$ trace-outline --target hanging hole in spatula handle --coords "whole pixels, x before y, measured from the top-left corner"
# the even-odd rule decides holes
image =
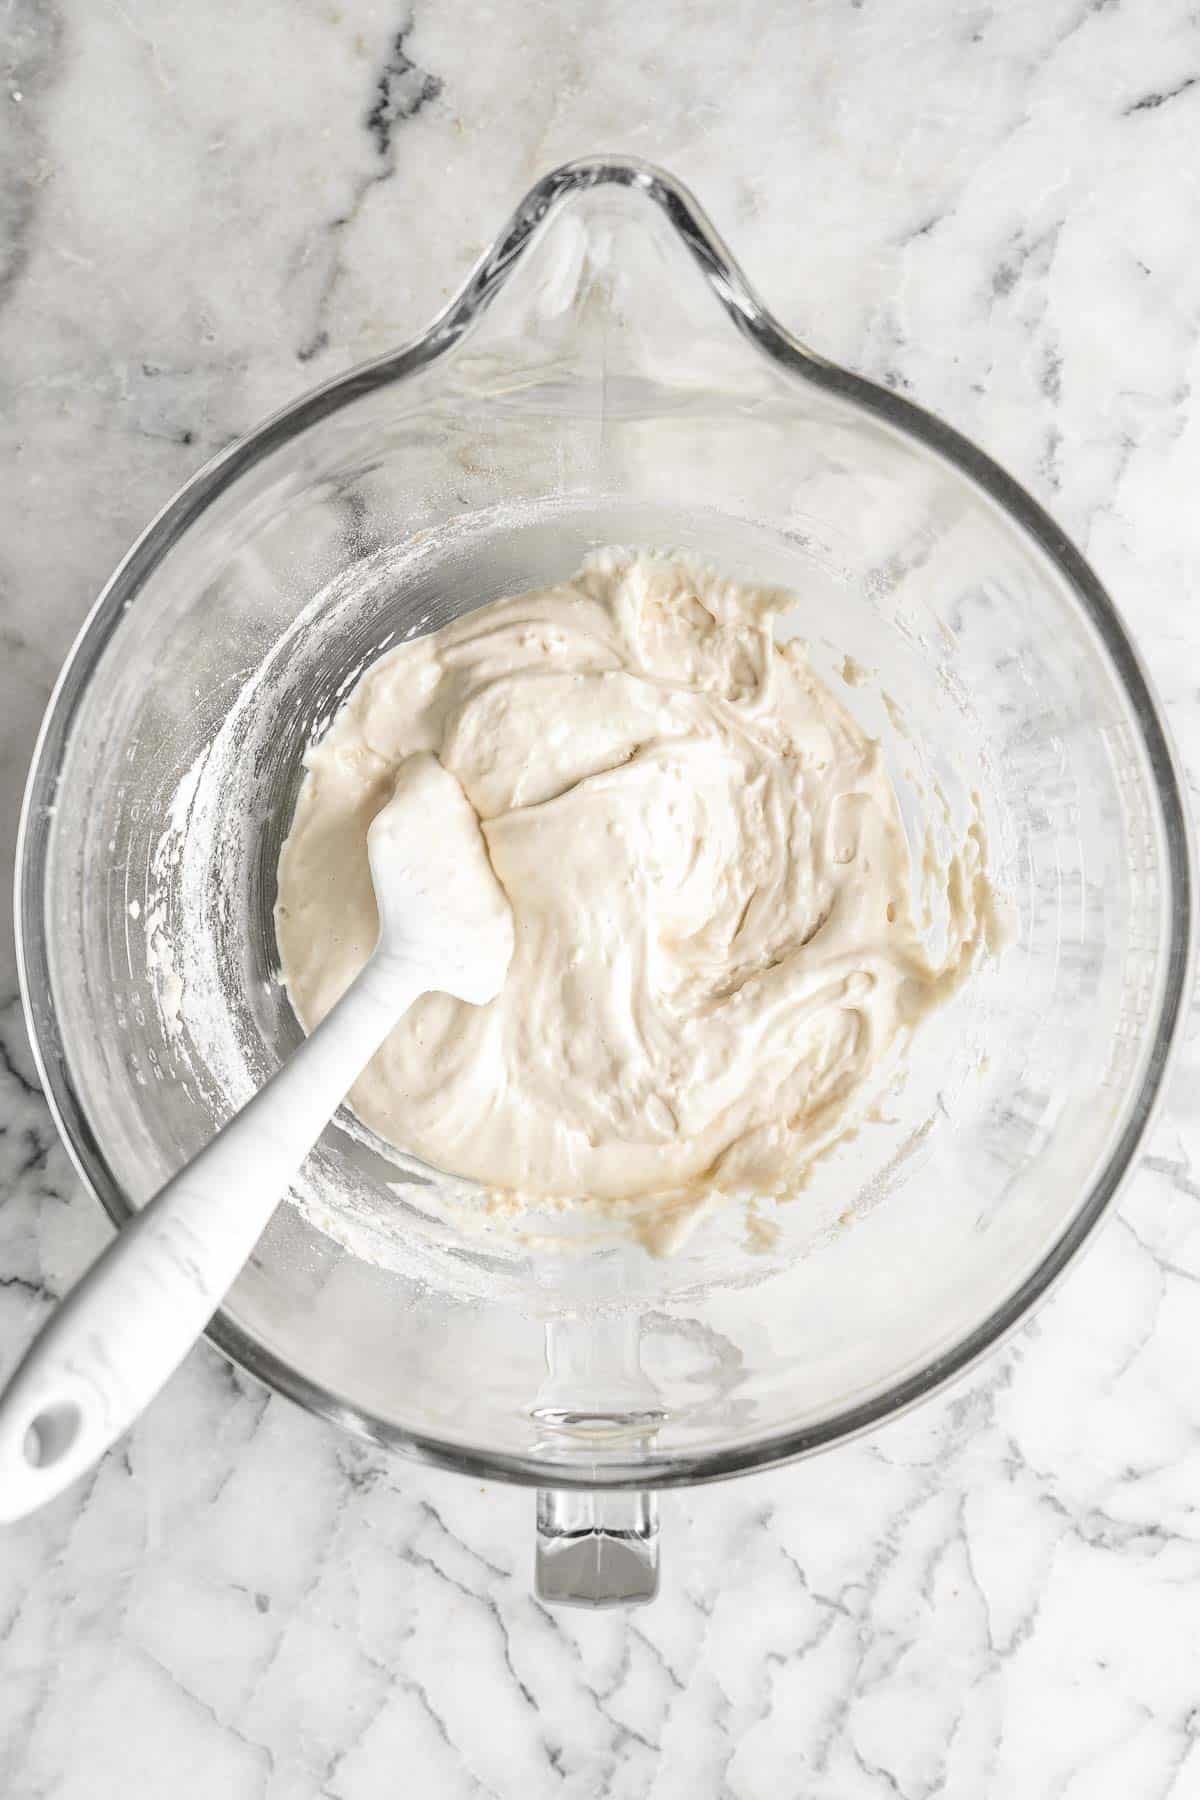
[[[26,1464],[32,1469],[45,1469],[59,1464],[77,1441],[83,1421],[82,1411],[78,1403],[68,1399],[48,1404],[40,1408],[24,1433],[22,1448]]]
[[[98,1453],[94,1442],[102,1427],[102,1417],[86,1392],[75,1392],[68,1378],[27,1386],[15,1407],[6,1407],[0,1434],[0,1521],[9,1522],[21,1518],[57,1496],[91,1465]]]

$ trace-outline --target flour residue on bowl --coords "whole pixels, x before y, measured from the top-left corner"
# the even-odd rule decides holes
[[[193,761],[169,797],[163,824],[149,863],[146,909],[135,898],[127,907],[128,916],[136,923],[140,921],[144,936],[146,968],[167,1039],[178,1042],[181,1034],[185,986],[181,967],[186,955],[179,902],[179,880],[190,822],[210,752],[207,746]]]

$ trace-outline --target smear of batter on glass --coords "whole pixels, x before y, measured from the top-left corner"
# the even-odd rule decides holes
[[[860,1120],[884,1061],[961,983],[996,931],[982,830],[975,821],[939,874],[950,919],[943,952],[931,960],[913,907],[908,846],[881,750],[813,672],[799,643],[775,644],[772,620],[792,603],[788,593],[734,584],[688,558],[608,550],[559,587],[496,602],[386,654],[363,675],[314,750],[280,862],[276,921],[285,981],[301,1021],[311,1030],[343,992],[374,946],[376,915],[366,853],[367,830],[406,755],[432,750],[457,777],[479,815],[493,866],[512,903],[517,944],[504,992],[484,1009],[428,995],[400,1023],[352,1091],[352,1108],[378,1134],[451,1174],[477,1179],[502,1205],[578,1202],[676,1219],[716,1195],[791,1197],[812,1164]]]

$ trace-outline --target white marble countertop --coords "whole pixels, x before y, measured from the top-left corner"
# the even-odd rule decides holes
[[[912,393],[980,441],[1051,506],[1109,583],[1144,649],[1195,784],[1200,772],[1200,281],[1195,168],[1200,115],[1200,22],[1184,0],[1139,7],[1101,0],[814,0],[807,5],[493,3],[186,5],[177,0],[8,0],[0,49],[0,860],[10,863],[19,790],[52,676],[98,586],[141,525],[202,459],[289,396],[422,327],[533,177],[566,157],[605,148],[651,155],[692,184],[777,312],[829,355]],[[199,1350],[97,1477],[0,1541],[0,1791],[10,1800],[296,1800],[418,1795],[802,1796],[835,1800],[1123,1800],[1200,1794],[1200,1056],[1193,1036],[1164,1113],[1115,1217],[1034,1324],[963,1386],[859,1446],[792,1469],[666,1498],[663,1592],[654,1607],[625,1615],[548,1614],[531,1599],[532,1497],[373,1456]],[[33,1078],[16,992],[5,895],[0,970],[0,1362],[6,1363],[107,1234],[57,1144]]]

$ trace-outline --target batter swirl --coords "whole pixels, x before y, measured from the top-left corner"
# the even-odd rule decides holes
[[[408,753],[430,750],[456,775],[480,817],[493,866],[512,903],[517,943],[505,990],[485,1008],[427,995],[394,1032],[352,1091],[354,1111],[381,1135],[441,1168],[526,1200],[654,1201],[666,1207],[716,1191],[785,1196],[801,1184],[808,1164],[846,1129],[886,1052],[957,986],[985,942],[990,911],[982,838],[974,828],[945,872],[951,931],[945,962],[931,966],[914,915],[904,828],[879,748],[813,673],[800,645],[776,646],[771,625],[790,597],[734,584],[687,560],[605,551],[560,587],[497,602],[383,656],[362,678],[315,749],[280,863],[277,925],[286,982],[300,1018],[310,1029],[334,1003],[372,950],[377,922],[366,854],[366,831]]]

